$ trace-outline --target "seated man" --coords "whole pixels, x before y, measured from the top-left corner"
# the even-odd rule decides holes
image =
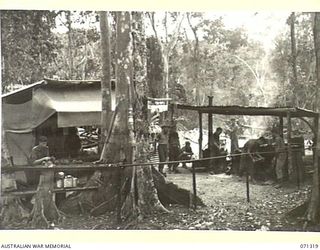
[[[30,163],[33,165],[40,165],[46,162],[53,160],[49,155],[49,149],[47,145],[47,138],[44,136],[40,136],[38,145],[32,148],[31,154],[30,157]],[[26,172],[26,176],[28,184],[33,185],[38,185],[40,174],[38,171],[33,171],[29,170],[27,171]]]
[[[186,140],[184,148],[183,146],[181,150],[182,151],[179,156],[179,160],[190,160],[193,154],[191,146],[190,147],[190,143],[191,142],[187,141]],[[184,163],[186,162],[182,163],[182,167],[185,168],[186,168],[186,163]]]
[[[31,153],[30,158],[32,166],[33,165],[37,165],[41,164],[45,161],[50,161],[51,159],[51,157],[49,157],[49,149],[47,145],[47,138],[44,136],[40,136],[39,140],[39,144],[37,146],[33,147]]]

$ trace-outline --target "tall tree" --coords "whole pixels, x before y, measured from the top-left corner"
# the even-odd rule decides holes
[[[293,67],[293,53],[292,52],[291,29],[278,35],[275,40],[275,47],[271,53],[270,57],[270,61],[272,68],[273,80],[279,82],[280,92],[279,90],[279,95],[276,101],[276,105],[287,105],[294,100],[297,106],[308,109],[313,109],[315,98],[316,88],[315,65],[314,40],[313,35],[313,19],[311,13],[295,13],[294,33],[296,48],[296,64],[297,84],[293,86],[295,77]],[[288,22],[290,26],[291,22],[289,17]]]
[[[61,208],[64,212],[80,212],[88,212],[93,215],[99,215],[111,210],[118,208],[118,216],[123,219],[138,220],[155,211],[168,212],[164,205],[169,203],[176,203],[183,204],[188,206],[190,202],[190,192],[184,189],[180,189],[175,185],[166,181],[164,177],[153,167],[149,166],[135,166],[123,168],[117,167],[111,168],[101,172],[96,171],[89,181],[87,185],[92,185],[92,183],[99,183],[100,185],[98,192],[90,191],[80,194],[65,201]],[[146,137],[147,131],[143,131],[134,120],[140,117],[137,115],[133,116],[133,111],[138,113],[142,110],[138,108],[133,110],[133,103],[137,96],[136,90],[142,88],[133,86],[133,75],[137,76],[138,72],[133,74],[133,58],[136,52],[132,50],[135,46],[133,40],[136,39],[141,40],[143,25],[142,15],[133,14],[134,18],[130,12],[116,12],[117,33],[116,40],[116,56],[117,68],[116,72],[117,92],[117,106],[111,130],[110,138],[106,147],[106,155],[107,163],[128,164],[134,162],[138,164],[147,162],[148,150],[149,144]],[[136,84],[141,84],[144,79],[140,79]],[[198,198],[198,205],[202,204]],[[132,28],[132,22],[135,24]]]
[[[296,13],[292,12],[290,17],[289,18],[290,25],[290,29],[291,49],[291,58],[292,70],[293,74],[292,76],[292,80],[291,80],[294,92],[295,93],[297,93],[298,85],[297,66],[297,53],[296,44],[295,27],[296,17],[295,19],[295,14]],[[296,96],[297,95],[293,94],[292,98],[293,98],[292,103],[293,107],[297,105]]]
[[[16,84],[25,85],[30,84],[41,79],[45,76],[51,76],[50,68],[48,69],[47,65],[53,62],[55,57],[56,57],[55,50],[58,45],[56,38],[52,31],[55,26],[55,18],[57,13],[53,11],[38,11],[30,10],[26,11],[16,10],[1,10],[1,31],[2,57],[3,61],[2,65],[2,90],[5,92],[11,90]]]
[[[193,82],[195,85],[195,101],[197,105],[200,105],[200,88],[198,80],[200,59],[199,54],[199,38],[197,30],[197,27],[192,24],[191,17],[190,13],[187,13],[187,19],[190,27],[193,33],[195,41],[194,43],[193,54],[193,59],[192,76]]]
[[[320,181],[319,161],[320,153],[319,147],[320,143],[320,129],[318,132],[318,138],[316,138],[315,148],[314,153],[315,151],[314,163],[313,182],[311,198],[308,210],[307,217],[307,221],[315,223],[318,222],[319,224],[320,212],[320,187],[319,183]],[[320,111],[320,53],[320,13],[316,12],[314,16],[314,28],[313,26],[314,43],[316,62],[316,75],[317,83],[316,96],[316,100],[315,111],[319,113]],[[316,122],[319,124],[319,121]]]
[[[111,89],[111,54],[110,33],[110,29],[108,19],[108,12],[101,11],[99,14],[100,18],[101,42],[101,48],[102,68],[101,91],[102,102],[101,125],[101,139],[100,148],[102,149],[106,142],[106,138],[108,137],[109,121],[111,109],[110,101]],[[105,150],[101,155],[101,160],[106,159]]]
[[[67,19],[67,23],[68,31],[67,30],[68,36],[68,69],[69,67],[68,79],[71,80],[73,79],[73,66],[74,68],[73,61],[73,52],[72,54],[73,46],[73,35],[72,24],[71,15],[71,11],[67,11],[66,15]]]
[[[163,39],[161,36],[160,36],[156,26],[155,14],[153,11],[152,13],[148,13],[148,14],[154,34],[157,40],[161,50],[162,59],[163,63],[163,84],[165,91],[165,97],[169,98],[169,58],[172,51],[175,46],[178,39],[179,34],[182,22],[184,18],[184,14],[180,14],[180,15],[177,19],[176,26],[173,32],[169,38],[168,29],[168,12],[165,12],[165,15],[163,21],[163,26],[165,34]]]

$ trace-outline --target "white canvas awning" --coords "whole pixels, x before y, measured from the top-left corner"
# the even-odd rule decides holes
[[[31,131],[40,125],[55,113],[57,114],[57,127],[63,127],[86,126],[99,125],[101,122],[101,95],[99,82],[92,84],[84,85],[86,84],[78,85],[65,83],[62,86],[43,82],[43,84],[37,85],[32,89],[28,88],[28,91],[32,91],[32,98],[22,103],[18,100],[21,98],[21,92],[17,91],[14,93],[8,95],[2,96],[2,109],[3,123],[5,130],[17,133],[26,133]],[[10,102],[6,102],[6,98],[10,98]]]
[[[85,89],[76,90],[64,89],[37,89],[34,93],[34,109],[42,111],[38,112],[33,112],[34,116],[35,116],[33,120],[45,120],[54,113],[57,113],[57,126],[60,127],[86,126],[95,125],[99,125],[101,122],[101,93],[99,88],[87,88]]]

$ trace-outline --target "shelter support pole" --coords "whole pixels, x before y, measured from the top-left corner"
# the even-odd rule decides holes
[[[279,134],[282,139],[284,138],[283,129],[283,117],[281,116],[279,116],[279,133],[281,134]]]
[[[196,199],[197,195],[196,188],[196,173],[195,166],[196,165],[192,164],[192,171],[193,187],[193,206],[195,211],[197,208]]]
[[[121,213],[121,205],[122,207],[121,200],[122,200],[121,195],[121,187],[122,173],[123,167],[121,166],[119,166],[117,170],[118,174],[117,172],[118,178],[118,188],[117,192],[118,190],[117,199],[117,223],[121,223],[122,222]]]
[[[292,130],[291,117],[291,113],[289,112],[287,112],[287,142],[288,160],[288,173],[290,182],[295,180],[295,172],[293,166],[293,159],[291,143],[291,134]]]
[[[174,116],[175,108],[174,104],[172,105],[170,105],[170,116],[171,124],[173,124],[174,120]]]
[[[249,170],[247,166],[246,177],[246,190],[247,202],[250,202],[250,195],[249,180]]]
[[[208,114],[208,145],[210,156],[211,157],[215,156],[214,155],[213,148],[213,127],[212,114],[210,111]],[[212,106],[213,104],[213,96],[208,96],[208,100],[209,100],[208,106]],[[209,165],[210,163],[209,169],[212,170],[213,170],[214,166],[213,165],[213,161],[211,158]]]
[[[202,148],[203,134],[202,118],[202,114],[203,113],[199,112],[199,142],[198,140],[199,144],[199,159],[203,158],[202,152]]]
[[[312,147],[313,155],[313,162],[315,162],[315,158],[317,154],[317,148],[319,132],[318,133],[319,125],[319,117],[317,116],[318,117],[314,117],[314,123],[313,121],[314,125],[313,124],[314,131],[314,135]]]

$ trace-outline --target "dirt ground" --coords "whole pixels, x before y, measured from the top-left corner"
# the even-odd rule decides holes
[[[116,221],[116,213],[110,213],[97,217],[93,217],[85,215],[79,216],[68,216],[60,223],[54,226],[52,229],[128,229],[181,230],[242,230],[251,231],[255,230],[270,231],[302,231],[303,222],[302,218],[289,218],[286,213],[306,201],[310,195],[310,183],[306,182],[301,185],[299,190],[296,185],[286,185],[280,188],[271,183],[250,184],[250,203],[247,202],[246,193],[246,185],[245,180],[236,176],[223,174],[215,175],[211,175],[207,173],[197,173],[197,193],[206,205],[205,207],[198,207],[197,210],[176,205],[169,205],[168,209],[172,212],[168,214],[154,214],[137,223],[123,223],[119,225]],[[190,170],[179,168],[182,173],[176,174],[168,174],[166,178],[183,188],[192,190],[192,176]],[[28,228],[27,221],[4,228],[7,229],[17,229]],[[320,227],[313,227],[310,231],[320,231]]]

